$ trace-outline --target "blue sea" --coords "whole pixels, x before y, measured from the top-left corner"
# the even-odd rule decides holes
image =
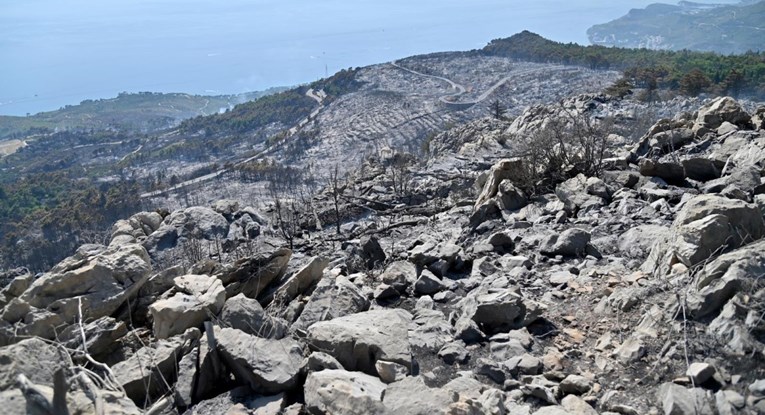
[[[585,31],[589,26],[622,16],[631,8],[647,6],[651,0],[566,0],[458,0],[356,0],[352,1],[316,0],[1,0],[0,5],[0,115],[17,115],[52,110],[87,99],[112,97],[123,91],[184,92],[198,94],[230,94],[309,82],[344,68],[368,65],[423,53],[481,48],[492,39],[506,37],[525,29],[558,41],[587,43]]]

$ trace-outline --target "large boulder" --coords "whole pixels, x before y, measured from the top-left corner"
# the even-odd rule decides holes
[[[588,179],[584,174],[580,174],[560,184],[555,188],[555,195],[564,205],[565,210],[572,214],[581,209],[589,209],[595,207],[603,206],[606,202],[601,197],[591,194],[588,190]]]
[[[168,392],[177,375],[177,366],[182,357],[193,349],[200,336],[199,330],[191,329],[185,333],[166,340],[160,340],[156,344],[145,346],[138,350],[129,358],[116,364],[111,368],[116,380],[124,389],[128,397],[138,405],[143,406],[147,397],[154,398]]]
[[[290,339],[273,340],[254,336],[233,328],[216,328],[214,330],[218,348],[223,360],[241,384],[249,386],[255,391],[268,394],[283,392],[292,389],[297,383],[297,378],[301,368],[303,359],[302,348],[300,344]]]
[[[754,284],[753,279],[765,274],[765,238],[725,254],[721,255],[705,265],[703,269],[697,274],[695,290],[690,292],[687,301],[688,313],[695,318],[703,318],[716,312],[740,291]]]
[[[412,317],[408,312],[400,309],[394,310],[376,310],[364,312],[317,323],[312,325],[308,330],[309,345],[314,350],[326,352],[334,357],[348,370],[356,370],[371,374],[377,374],[375,363],[379,360],[397,363],[405,366],[408,370],[412,370],[412,358],[408,336],[408,332]]]
[[[741,106],[736,100],[730,97],[720,97],[713,100],[699,109],[697,118],[694,125],[694,131],[703,131],[703,129],[712,130],[716,129],[726,122],[739,126],[748,126],[750,122],[751,117]]]
[[[229,298],[241,293],[248,297],[257,299],[261,293],[265,291],[272,282],[283,276],[293,252],[286,248],[280,248],[270,254],[264,255],[256,255],[251,257],[243,258],[228,266],[216,275],[223,283],[226,289],[226,295]]]
[[[511,180],[515,178],[521,177],[522,167],[522,161],[519,159],[505,159],[496,163],[490,170],[480,193],[474,206],[474,210],[478,210],[480,206],[484,204],[497,195],[501,182],[506,179]]]
[[[226,299],[226,293],[222,283],[219,279],[205,275],[196,275],[190,274],[174,278],[174,287],[175,291],[173,295],[153,303],[149,308],[150,313],[153,319],[153,330],[155,337],[162,339],[182,333],[188,328],[201,326],[204,321],[211,318],[219,313]]]
[[[208,207],[195,206],[175,211],[168,215],[157,229],[144,240],[143,245],[153,254],[159,251],[175,247],[178,243],[188,239],[223,240],[229,235],[229,223],[223,215]]]
[[[689,389],[673,383],[664,383],[659,388],[657,394],[660,404],[665,414],[672,415],[685,415],[710,414],[714,413],[710,402],[707,398],[704,390],[700,388]]]
[[[646,176],[652,176],[659,177],[670,183],[681,183],[685,178],[685,171],[683,165],[671,162],[658,162],[648,159],[642,159],[639,163],[639,167],[641,175]]]
[[[461,301],[462,315],[460,319],[468,319],[473,321],[484,333],[489,334],[519,329],[530,324],[541,316],[541,308],[529,301],[523,299],[519,293],[511,289],[481,289],[473,292]]]
[[[751,121],[755,130],[765,130],[765,106],[759,106],[755,111],[751,118]]]
[[[546,255],[583,256],[587,253],[591,238],[590,232],[575,228],[570,228],[559,234],[550,235],[542,241],[540,248],[541,253]]]
[[[136,244],[127,244],[118,246],[105,247],[97,245],[84,245],[72,256],[62,261],[33,282],[20,296],[9,303],[4,309],[2,315],[3,324],[0,344],[6,344],[14,340],[16,336],[35,335],[48,339],[53,339],[56,332],[53,328],[73,323],[79,320],[90,321],[113,314],[127,299],[133,297],[150,276],[151,270],[150,258],[144,248]]]
[[[677,215],[668,235],[656,243],[642,267],[643,272],[665,275],[672,265],[679,262],[690,268],[700,263],[716,253],[739,247],[747,243],[765,237],[765,222],[759,209],[756,205],[715,195],[699,195],[688,201]]]
[[[301,331],[320,321],[333,319],[367,310],[371,304],[362,291],[345,276],[339,276],[335,278],[325,278],[320,281],[300,315],[291,328]]]
[[[312,414],[361,415],[370,414],[386,414],[382,401],[387,386],[377,378],[360,372],[350,372],[342,370],[324,370],[322,371],[309,373],[304,386],[304,391],[306,410]]]
[[[287,331],[288,326],[284,320],[268,315],[257,300],[251,299],[241,294],[239,294],[226,301],[219,318],[226,326],[240,330],[246,333],[260,337],[279,339],[284,337]]]
[[[288,276],[284,282],[273,290],[273,294],[269,293],[264,299],[264,304],[268,304],[275,299],[281,304],[287,304],[299,295],[305,292],[311,287],[315,285],[321,278],[325,269],[329,263],[328,259],[317,256],[310,258],[306,264],[293,274]]]
[[[16,344],[0,348],[0,392],[13,388],[17,382],[17,376],[23,374],[33,383],[53,386],[53,373],[58,369],[61,362],[68,358],[66,351],[38,338],[31,338],[20,341]]]
[[[431,388],[426,385],[421,377],[408,377],[398,382],[388,385],[384,395],[383,402],[389,414],[410,414],[414,415],[441,414],[452,413],[447,411],[450,404],[454,402],[455,394],[442,388]]]

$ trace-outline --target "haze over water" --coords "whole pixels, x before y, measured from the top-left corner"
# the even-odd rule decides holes
[[[384,62],[416,54],[480,48],[494,38],[506,37],[525,29],[558,41],[587,44],[585,31],[589,26],[622,16],[631,8],[646,6],[656,0],[532,0],[384,0],[280,0],[66,0],[2,0],[0,9],[0,115],[17,115],[52,110],[87,99],[109,98],[122,91],[184,92],[196,94],[230,94],[309,82],[345,68]]]

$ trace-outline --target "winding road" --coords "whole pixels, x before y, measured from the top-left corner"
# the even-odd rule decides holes
[[[444,77],[422,73],[399,65],[395,60],[390,65],[402,70],[416,75],[435,79],[449,83],[450,87],[457,90],[456,92],[447,94],[438,98],[443,103],[454,106],[467,107],[477,104],[485,100],[495,92],[500,87],[510,80],[519,76],[528,74],[538,71],[534,69],[525,70],[516,72],[501,79],[494,84],[475,99],[468,101],[456,101],[450,100],[465,94],[467,90],[464,86]],[[562,65],[551,65],[549,69],[560,69],[565,67]]]

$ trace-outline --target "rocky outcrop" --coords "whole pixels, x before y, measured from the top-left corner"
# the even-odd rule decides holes
[[[742,201],[714,195],[699,195],[688,201],[678,214],[670,229],[668,237],[655,245],[642,267],[643,271],[662,275],[667,273],[673,264],[679,262],[690,268],[709,258],[712,254],[738,247],[765,236],[765,225],[762,214],[757,206]]]
[[[9,303],[3,311],[0,343],[8,343],[21,336],[37,336],[50,339],[55,336],[54,327],[71,324],[79,320],[88,321],[111,315],[129,299],[133,297],[150,276],[151,266],[147,252],[140,245],[132,244],[106,247],[95,245],[86,245],[80,248],[75,255],[64,260],[34,282],[20,295]]]

